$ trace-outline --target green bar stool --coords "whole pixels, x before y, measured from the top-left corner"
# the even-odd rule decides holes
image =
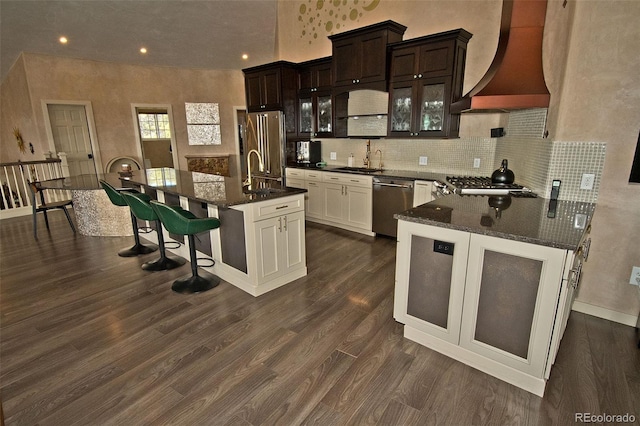
[[[160,219],[163,226],[171,233],[188,236],[192,275],[186,278],[182,278],[175,281],[172,286],[173,291],[184,294],[188,294],[202,292],[209,290],[217,286],[220,282],[220,278],[214,275],[203,277],[198,275],[198,269],[194,235],[203,232],[218,228],[221,222],[216,218],[198,218],[190,212],[181,208],[180,206],[171,206],[152,200],[150,203]]]
[[[122,257],[133,257],[154,252],[159,248],[155,244],[149,244],[145,245],[140,243],[138,228],[136,218],[131,210],[130,211],[135,242],[134,246],[127,249],[123,249],[118,252],[118,255]],[[121,194],[125,192],[131,192],[133,193],[138,192],[133,189],[125,188],[119,188],[117,189],[105,181],[100,179],[100,184],[105,191],[111,202],[116,206],[128,206]]]
[[[141,267],[144,270],[153,271],[157,271],[173,269],[181,266],[186,263],[186,259],[176,256],[170,256],[166,254],[166,250],[161,223],[159,218],[155,211],[150,204],[151,197],[147,194],[139,193],[121,192],[122,197],[129,206],[135,217],[142,220],[153,221],[156,223],[159,251],[160,249],[160,258],[156,260],[143,263]]]

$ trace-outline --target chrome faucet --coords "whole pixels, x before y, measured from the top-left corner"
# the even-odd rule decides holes
[[[379,161],[378,169],[382,170],[383,166],[382,157],[382,151],[379,149],[377,149],[374,154],[374,155],[379,153],[380,154]]]
[[[371,164],[371,151],[370,140],[367,140],[365,158],[363,159],[364,165],[366,168],[370,168]]]
[[[258,158],[259,164],[259,171],[264,173],[264,164],[262,158],[260,154],[257,150],[253,149],[248,152],[247,157],[247,168],[248,172],[247,179],[243,182],[243,186],[248,186],[251,190],[252,182],[252,177],[251,172],[252,168],[251,159],[251,153],[255,153]]]

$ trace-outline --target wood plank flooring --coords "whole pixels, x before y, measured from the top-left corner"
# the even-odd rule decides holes
[[[140,258],[119,258],[116,251],[132,244],[132,237],[101,238],[73,236],[62,214],[52,213],[51,233],[39,229],[40,241],[33,240],[30,217],[7,219],[0,222],[0,336],[1,342],[0,390],[6,425],[407,425],[574,425],[576,413],[633,415],[640,425],[640,352],[635,345],[635,329],[578,313],[572,315],[544,398],[539,398],[403,338],[403,326],[392,319],[396,242],[383,238],[376,239],[318,225],[307,224],[308,276],[255,299],[226,282],[206,293],[186,296],[170,291],[172,280],[190,272],[188,265],[173,271],[151,273],[140,270],[140,264],[157,256],[157,252]]]

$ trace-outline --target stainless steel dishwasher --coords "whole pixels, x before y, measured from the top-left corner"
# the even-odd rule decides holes
[[[399,213],[412,208],[413,202],[414,183],[412,180],[373,176],[373,204],[372,231],[378,234],[393,237],[397,237],[397,220],[393,218],[394,214]]]

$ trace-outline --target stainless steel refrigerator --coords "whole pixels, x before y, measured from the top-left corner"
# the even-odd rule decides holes
[[[247,114],[245,145],[243,155],[243,167],[248,161],[247,156],[251,150],[256,150],[259,152],[264,164],[264,172],[259,172],[259,163],[254,153],[251,156],[250,162],[252,176],[258,179],[269,180],[276,180],[281,181],[284,173],[285,157],[285,133],[284,116],[282,112],[278,111],[267,112],[251,113]]]

